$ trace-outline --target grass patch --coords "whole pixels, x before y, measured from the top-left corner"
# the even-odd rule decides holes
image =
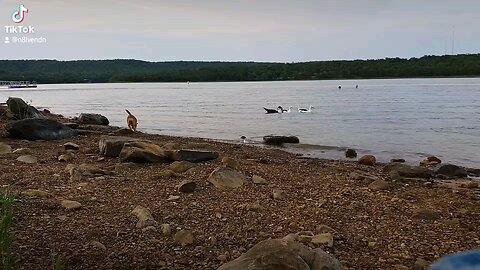
[[[0,195],[0,211],[1,220],[0,227],[0,253],[2,261],[3,270],[8,270],[13,269],[13,256],[11,252],[11,245],[13,241],[13,235],[11,231],[11,227],[13,222],[13,205],[15,201],[14,196],[9,193],[9,187],[3,189]]]

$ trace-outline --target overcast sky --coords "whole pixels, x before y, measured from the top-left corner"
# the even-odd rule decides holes
[[[438,0],[281,0],[135,0],[81,0],[72,1],[62,0],[22,1],[0,0],[0,22],[3,36],[0,45],[0,59],[110,59],[123,58],[153,61],[182,60],[263,61],[290,62],[339,59],[364,59],[392,57],[416,57],[428,54],[440,55],[452,52],[452,39],[454,31],[454,53],[480,53],[480,0],[460,0],[456,1]],[[42,37],[47,39],[47,44],[4,44],[4,38],[13,36]],[[26,35],[5,33],[5,25],[34,26],[35,33]],[[30,10],[21,24],[14,24],[10,18],[13,11],[18,9],[21,2]]]

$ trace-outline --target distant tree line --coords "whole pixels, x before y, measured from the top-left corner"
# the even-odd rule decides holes
[[[0,80],[34,80],[40,83],[96,83],[119,82],[182,82],[253,81],[306,80],[379,78],[439,77],[480,76],[480,54],[468,54],[464,55],[426,56],[419,58],[404,59],[400,58],[391,58],[371,60],[317,61],[313,62],[291,63],[230,62],[207,62],[185,61],[161,62],[149,62],[134,60],[93,60],[71,61],[41,60],[0,60]]]

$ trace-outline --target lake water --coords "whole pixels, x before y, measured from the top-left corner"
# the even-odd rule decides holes
[[[0,89],[0,100],[6,100],[8,96],[20,96],[35,106],[49,108],[52,112],[74,117],[81,112],[99,113],[108,117],[112,125],[126,126],[126,107],[139,119],[139,130],[146,132],[173,135],[208,138],[239,142],[242,135],[246,136],[251,143],[260,143],[265,134],[297,135],[302,144],[291,149],[312,156],[338,159],[343,158],[345,148],[354,148],[361,154],[375,154],[378,160],[385,162],[393,158],[403,158],[415,164],[431,153],[446,162],[480,168],[480,78],[443,79],[399,79],[375,80],[307,81],[268,82],[200,83],[153,83],[43,85],[36,89]],[[267,115],[262,107],[273,108],[294,106],[294,111],[290,113]],[[314,106],[312,113],[299,113],[295,108]]]

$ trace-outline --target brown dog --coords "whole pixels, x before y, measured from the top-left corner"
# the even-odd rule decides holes
[[[126,111],[129,115],[127,117],[127,124],[130,130],[136,132],[138,122],[135,116],[128,111],[127,109]]]

